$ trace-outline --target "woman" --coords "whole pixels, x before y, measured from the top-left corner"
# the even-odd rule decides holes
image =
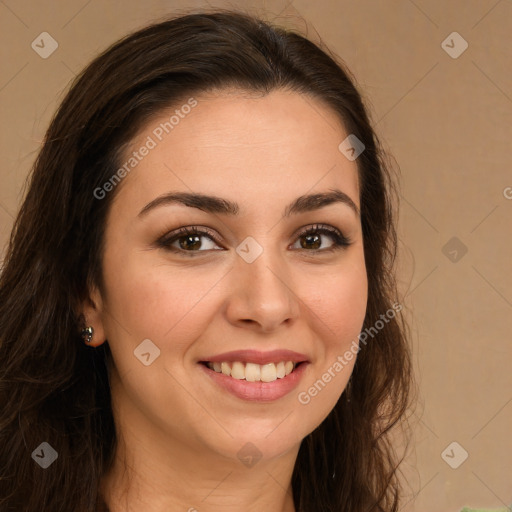
[[[387,435],[407,409],[410,374],[409,354],[392,269],[396,240],[390,196],[393,186],[359,94],[342,66],[307,39],[241,13],[219,12],[186,15],[147,27],[121,40],[95,59],[74,82],[49,128],[12,234],[0,284],[1,510],[48,511],[142,510],[397,511],[399,502],[398,465]]]

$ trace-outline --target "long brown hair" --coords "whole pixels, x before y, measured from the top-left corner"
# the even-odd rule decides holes
[[[95,512],[99,497],[99,482],[111,464],[117,443],[110,401],[108,365],[112,357],[107,343],[95,349],[85,346],[80,338],[77,312],[92,283],[101,287],[104,228],[115,190],[99,201],[92,192],[110,179],[119,167],[121,151],[141,127],[153,116],[182,99],[206,91],[230,87],[263,93],[282,88],[317,98],[337,113],[347,131],[364,143],[365,149],[357,160],[360,183],[361,218],[368,283],[368,305],[363,329],[377,330],[370,342],[362,344],[350,382],[350,393],[345,392],[324,422],[302,442],[291,480],[296,511],[397,511],[399,498],[398,463],[388,434],[408,409],[411,375],[406,323],[397,313],[379,330],[374,325],[391,309],[397,298],[393,269],[397,243],[394,222],[393,179],[353,79],[338,59],[297,33],[279,28],[244,13],[220,10],[205,13],[191,13],[156,23],[122,39],[96,58],[75,80],[50,125],[31,174],[28,190],[14,226],[0,279],[0,507],[1,511],[53,512],[64,511]],[[45,470],[33,461],[33,451],[46,441],[58,452],[58,460]]]

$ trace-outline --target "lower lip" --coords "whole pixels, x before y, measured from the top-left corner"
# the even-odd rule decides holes
[[[272,382],[249,382],[244,379],[239,380],[210,369],[205,364],[199,364],[203,371],[218,385],[237,397],[243,400],[261,402],[268,402],[277,400],[285,396],[296,388],[305,371],[309,363],[303,362],[292,372],[283,378],[279,378]]]

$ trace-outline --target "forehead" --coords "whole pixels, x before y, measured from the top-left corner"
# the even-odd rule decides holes
[[[206,192],[236,199],[239,203],[259,196],[282,195],[285,203],[289,195],[301,195],[316,188],[324,190],[333,187],[343,190],[359,205],[357,164],[347,159],[337,147],[348,135],[338,115],[317,99],[294,92],[278,90],[265,95],[230,90],[204,94],[186,99],[152,118],[134,139],[123,157],[125,161],[144,147],[150,147],[122,183],[122,194],[137,195],[149,200],[168,189]]]

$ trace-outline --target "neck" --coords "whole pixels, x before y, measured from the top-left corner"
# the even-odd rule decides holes
[[[227,512],[243,510],[253,512],[264,510],[268,512],[295,512],[292,493],[291,476],[293,469],[285,459],[276,461],[266,462],[261,461],[251,468],[225,461],[218,457],[203,454],[200,458],[191,454],[188,459],[179,458],[179,463],[169,463],[167,457],[155,457],[148,454],[146,458],[127,453],[125,442],[124,448],[118,452],[113,466],[101,482],[101,493],[109,512],[133,512],[143,510],[147,512],[181,511],[186,512]]]

